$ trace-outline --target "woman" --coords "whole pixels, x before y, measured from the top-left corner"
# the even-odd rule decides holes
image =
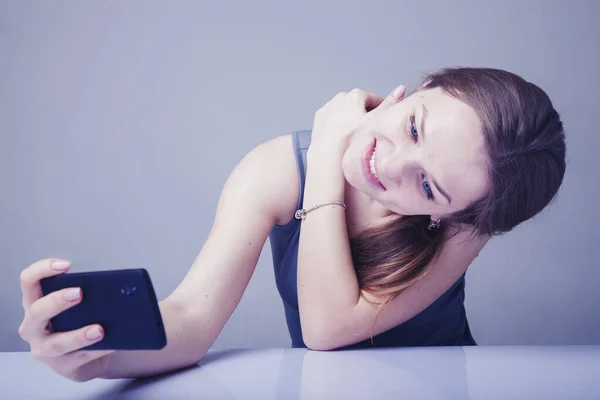
[[[313,129],[275,138],[256,147],[237,165],[224,186],[209,237],[181,284],[160,305],[169,344],[161,351],[118,352],[77,350],[102,339],[101,327],[93,326],[66,333],[52,333],[48,328],[49,318],[78,303],[82,293],[76,288],[41,296],[39,279],[69,270],[69,263],[62,260],[41,260],[26,268],[21,275],[25,316],[19,330],[34,356],[68,379],[83,381],[98,377],[139,377],[163,372],[197,363],[207,351],[240,301],[267,237],[271,240],[277,285],[283,299],[292,345],[321,350],[371,346],[474,345],[463,307],[465,271],[491,236],[506,232],[544,209],[556,195],[565,173],[565,144],[562,122],[543,90],[511,73],[495,69],[459,68],[442,70],[426,77],[422,86],[405,100],[402,85],[385,99],[359,90],[339,94],[316,113]]]

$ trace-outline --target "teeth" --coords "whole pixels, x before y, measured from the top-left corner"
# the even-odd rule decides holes
[[[377,173],[375,167],[375,151],[374,151],[371,157],[370,162],[370,170],[373,175],[377,178],[378,178]]]

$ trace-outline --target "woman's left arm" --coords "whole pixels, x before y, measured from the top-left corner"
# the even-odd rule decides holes
[[[360,290],[353,265],[344,208],[336,205],[323,207],[308,214],[302,222],[299,241],[297,287],[303,339],[307,347],[316,350],[329,350],[356,343],[390,329],[410,319],[436,300],[461,276],[488,240],[485,236],[475,239],[467,238],[468,233],[460,233],[451,238],[427,274],[404,291],[382,310],[373,326],[379,307],[366,300],[377,302],[382,300]],[[324,151],[325,146],[311,144],[307,156],[307,166],[303,202],[305,209],[317,204],[332,201],[344,201],[344,177],[341,168],[341,158],[344,147],[329,146],[328,151]]]
[[[426,275],[406,289],[384,308],[375,320],[379,307],[371,302],[379,303],[382,299],[362,291],[359,287],[351,256],[348,234],[343,209],[337,206],[320,208],[313,214],[308,214],[302,225],[300,236],[298,260],[298,298],[303,337],[307,347],[316,350],[329,350],[353,344],[377,335],[405,322],[426,308],[452,286],[466,270],[489,239],[488,237],[478,237],[474,239],[465,231],[450,238]],[[326,178],[314,168],[311,174],[307,170],[304,204],[315,204],[336,193],[333,186],[325,183]]]

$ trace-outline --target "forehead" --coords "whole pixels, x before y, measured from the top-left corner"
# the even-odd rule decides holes
[[[434,122],[438,124],[447,124],[449,128],[459,128],[464,131],[467,128],[473,128],[467,130],[482,138],[481,125],[479,117],[473,108],[464,102],[448,94],[439,87],[434,89],[422,90],[415,93],[410,97],[413,106],[418,106],[423,103],[435,116]]]
[[[417,118],[425,118],[424,132],[425,142],[423,146],[425,167],[428,171],[449,193],[453,200],[452,205],[461,208],[466,206],[473,201],[483,196],[487,187],[488,176],[487,172],[485,143],[481,122],[476,112],[469,105],[447,94],[439,88],[415,93],[413,101]]]

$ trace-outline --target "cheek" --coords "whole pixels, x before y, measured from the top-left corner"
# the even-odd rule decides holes
[[[354,135],[350,142],[348,147],[345,152],[342,159],[342,165],[344,169],[348,168],[353,169],[357,169],[360,165],[362,159],[370,144],[372,140],[372,136],[363,134],[359,135]]]
[[[351,172],[351,165],[349,161],[351,158],[350,154],[349,156],[349,151],[347,150],[344,154],[343,159],[342,157],[342,162],[341,167],[342,165],[342,170],[347,180],[349,179],[349,175]]]
[[[393,106],[388,109],[374,124],[374,130],[384,135],[396,137],[406,131],[409,113],[406,109],[406,107],[398,103],[396,106],[400,106],[394,110]]]
[[[356,186],[360,180],[361,177],[360,172],[360,162],[361,164],[360,147],[351,144],[342,157],[341,167],[345,178],[352,186]]]
[[[414,194],[414,190],[403,185],[401,187],[389,193],[386,199],[385,206],[389,209],[399,214],[410,215],[418,214],[422,212],[423,206],[419,198]]]
[[[342,158],[342,165],[344,169],[346,169],[350,167],[352,163],[352,160],[357,159],[356,153],[357,153],[355,146],[355,145],[351,144],[350,145],[346,150]]]

